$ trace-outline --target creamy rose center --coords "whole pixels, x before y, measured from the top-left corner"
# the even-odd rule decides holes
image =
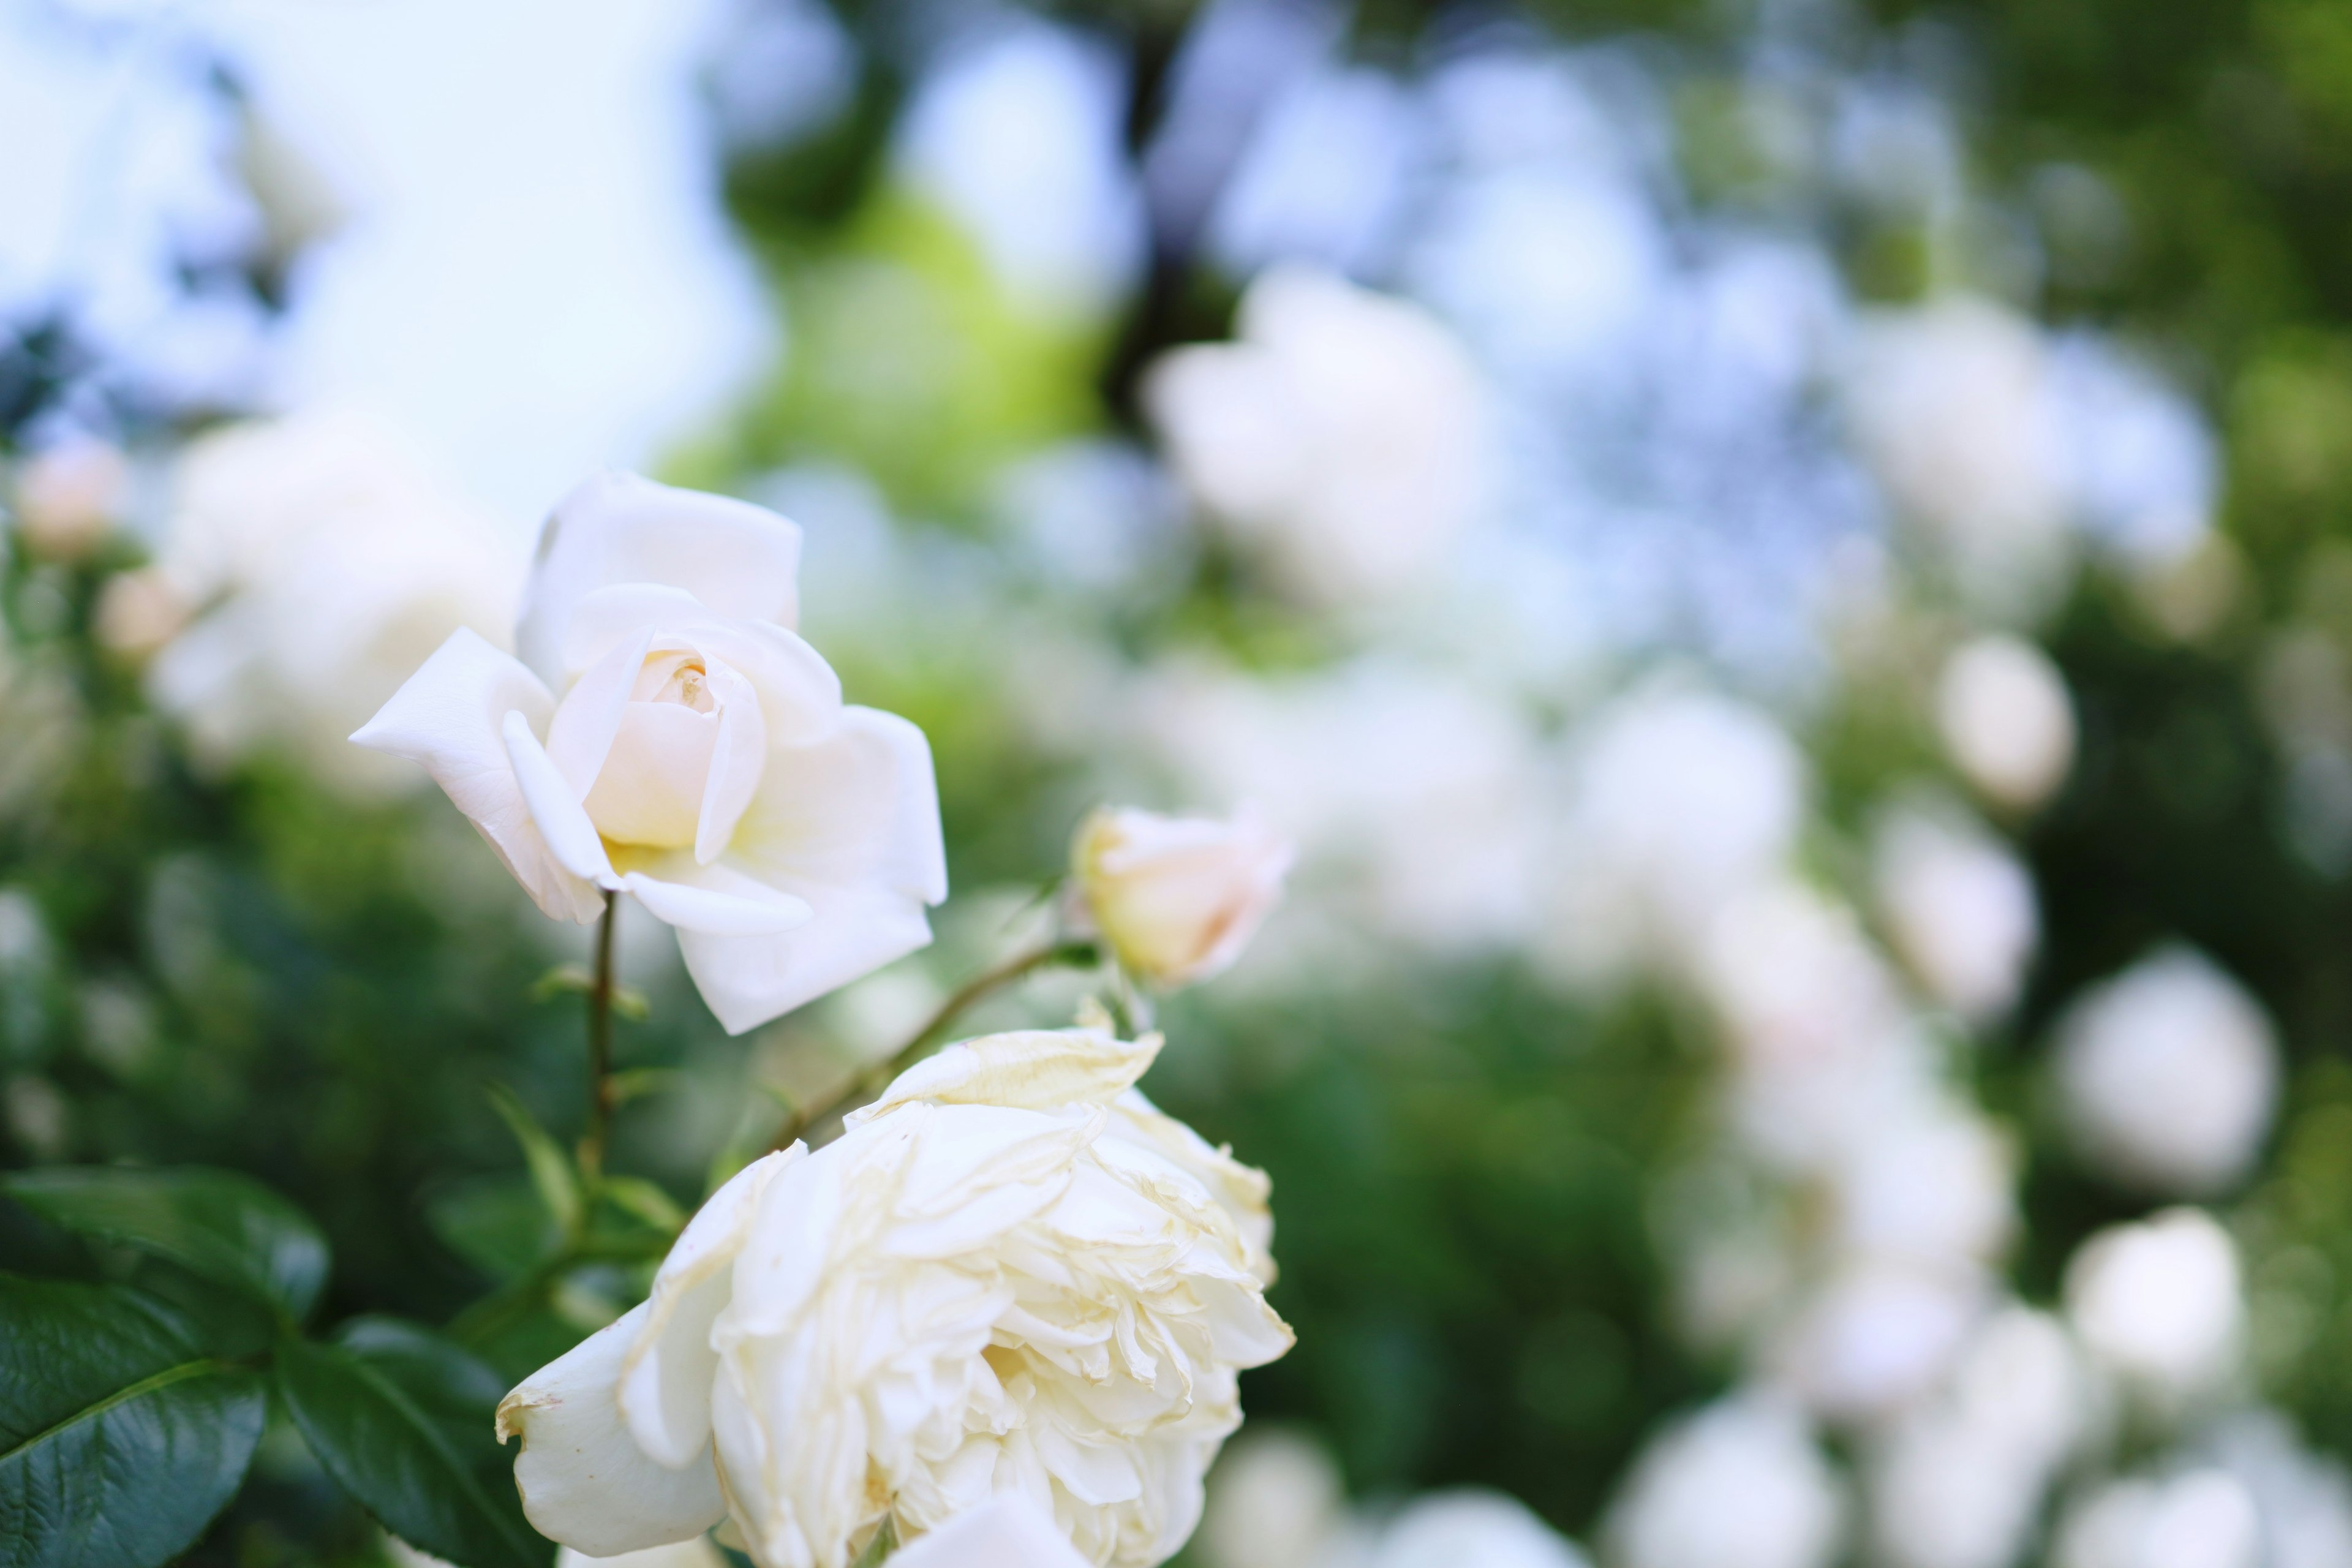
[[[692,653],[670,652],[648,656],[637,675],[609,752],[583,805],[600,835],[615,843],[659,848],[687,847],[695,843],[721,720],[704,661]]]

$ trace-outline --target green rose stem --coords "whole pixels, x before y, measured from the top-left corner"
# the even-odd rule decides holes
[[[613,1110],[612,1037],[614,931],[618,895],[609,890],[604,893],[604,908],[598,922],[593,974],[588,992],[588,1045],[592,1082],[587,1129],[579,1144],[579,1159],[583,1173],[592,1185],[600,1175]]]
[[[1059,966],[1084,967],[1098,962],[1099,952],[1093,942],[1052,940],[981,973],[950,994],[903,1046],[877,1066],[859,1077],[849,1089],[824,1106],[796,1109],[778,1132],[772,1147],[786,1148],[814,1123],[874,1098],[896,1077],[931,1050],[958,1017],[984,998],[1041,969]]]

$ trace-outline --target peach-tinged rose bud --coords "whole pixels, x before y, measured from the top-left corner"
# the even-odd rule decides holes
[[[13,486],[16,531],[32,552],[56,560],[75,560],[93,550],[110,532],[122,506],[129,481],[129,468],[121,451],[106,442],[85,438],[52,446],[33,455],[19,467]]]
[[[124,659],[140,663],[157,652],[187,625],[191,611],[186,597],[162,568],[148,566],[116,574],[106,581],[95,607],[95,633],[101,645]]]
[[[1212,976],[1232,964],[1277,900],[1295,855],[1291,845],[1247,813],[1230,820],[1166,816],[1132,808],[1104,808],[1083,823],[1074,848],[1074,868],[1086,909],[1123,968],[1146,983],[1171,988]]]

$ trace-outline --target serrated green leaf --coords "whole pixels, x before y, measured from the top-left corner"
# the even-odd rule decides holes
[[[533,1184],[561,1230],[567,1236],[577,1234],[584,1209],[574,1163],[515,1095],[502,1085],[491,1084],[488,1089],[490,1100],[521,1147]]]
[[[531,1529],[522,1513],[509,1459],[494,1439],[494,1411],[506,1384],[496,1372],[461,1349],[422,1328],[390,1319],[365,1318],[345,1324],[331,1342],[289,1342],[278,1352],[278,1385],[287,1406],[325,1471],[383,1525],[409,1543],[463,1568],[547,1568],[554,1549]]]
[[[0,1275],[0,1564],[7,1568],[150,1568],[182,1552],[236,1492],[263,1432],[267,1405],[260,1376],[205,1353],[188,1321],[159,1301],[131,1289]]]
[[[266,1305],[289,1324],[299,1324],[314,1305],[329,1273],[329,1251],[323,1237],[299,1208],[248,1176],[209,1168],[52,1167],[15,1173],[0,1179],[0,1189],[48,1221],[79,1235],[142,1251]]]

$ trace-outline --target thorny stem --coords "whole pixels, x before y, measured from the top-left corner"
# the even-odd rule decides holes
[[[613,1110],[612,1044],[614,931],[618,895],[609,890],[604,893],[604,908],[598,922],[593,979],[588,993],[588,1045],[592,1079],[588,1123],[578,1151],[583,1170],[592,1183],[600,1175]]]
[[[1061,964],[1082,965],[1095,962],[1098,953],[1094,942],[1050,941],[982,972],[949,996],[905,1044],[885,1060],[860,1076],[848,1089],[827,1104],[796,1110],[777,1134],[772,1146],[781,1149],[788,1146],[812,1125],[836,1112],[869,1100],[931,1048],[962,1014],[987,996],[1040,969]]]

